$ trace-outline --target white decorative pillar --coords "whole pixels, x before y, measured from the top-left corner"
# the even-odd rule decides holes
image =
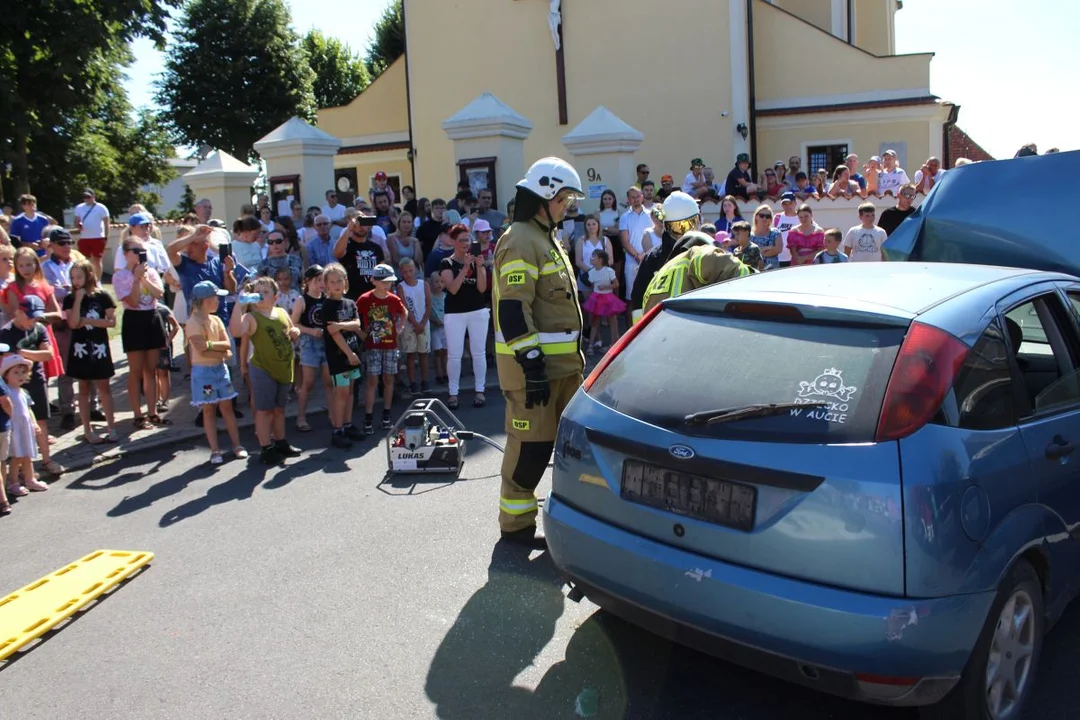
[[[526,168],[524,143],[534,124],[490,93],[484,93],[442,123],[442,127],[454,145],[454,156],[459,168],[464,168],[467,175],[482,175],[487,167],[494,167],[494,184],[489,177],[487,187],[494,185],[495,201],[499,210],[505,213],[507,202],[514,197],[516,183],[523,177]]]
[[[636,167],[635,154],[644,139],[644,135],[603,106],[599,106],[561,139],[574,159],[573,163],[581,177],[586,198],[579,206],[584,213],[591,213],[599,209],[600,194],[606,189],[612,189],[620,201],[624,200],[626,189],[636,181]]]
[[[313,126],[297,117],[293,117],[254,144],[254,148],[266,162],[268,178],[298,177],[300,199],[304,206],[321,205],[326,191],[334,187],[334,157],[342,144],[339,139]]]
[[[242,205],[250,203],[252,196],[252,186],[259,174],[259,169],[249,165],[222,151],[215,151],[195,168],[184,175],[185,182],[191,187],[196,199],[209,198],[213,204],[213,217],[223,219],[230,228],[233,220],[239,218]]]

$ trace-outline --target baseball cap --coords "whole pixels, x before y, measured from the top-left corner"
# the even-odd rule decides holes
[[[750,156],[746,153],[737,154],[736,163],[740,163],[745,162],[750,163]]]
[[[389,265],[384,263],[380,263],[374,267],[372,278],[376,280],[391,282],[396,282],[398,279],[393,268]]]
[[[704,167],[705,164],[701,158],[693,158],[690,163],[691,167],[699,166]]]
[[[673,182],[673,176],[669,174],[665,174],[661,176],[661,182]]]
[[[45,305],[41,298],[34,295],[26,295],[21,300],[18,307],[30,318],[39,318],[45,314]]]
[[[796,195],[792,192],[786,192],[781,195],[780,199],[782,203],[785,202],[796,202]]]
[[[781,167],[786,167],[786,163],[782,160],[777,160],[773,165],[774,168]]]
[[[894,157],[897,157],[897,154],[895,150],[891,149],[888,149],[882,154],[887,155]]]
[[[90,188],[85,188],[82,193],[82,198],[92,197],[96,197],[94,191]]]
[[[875,155],[868,159],[872,162],[876,162],[880,164],[882,160],[880,156]]]
[[[201,281],[194,286],[191,292],[192,300],[203,300],[215,296],[224,297],[230,294],[225,290],[220,288],[214,283],[210,281]]]
[[[129,216],[128,225],[132,227],[152,224],[152,220],[146,213],[136,213]]]
[[[383,171],[378,171],[375,175],[375,179],[378,180],[386,180],[387,178],[387,174]]]
[[[492,230],[490,223],[486,220],[482,219],[477,219],[473,225],[472,230],[475,233],[484,232],[488,232]]]
[[[58,227],[50,232],[48,239],[50,243],[66,244],[70,244],[72,239],[71,234],[66,229]]]
[[[24,365],[32,367],[32,362],[18,354],[13,354],[4,357],[2,363],[0,363],[0,375],[6,374],[8,370],[17,365]]]

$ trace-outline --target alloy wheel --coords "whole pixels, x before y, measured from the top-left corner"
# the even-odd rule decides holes
[[[985,697],[990,717],[994,720],[1008,720],[1016,715],[1032,681],[1032,663],[1034,656],[1036,639],[1036,621],[1032,599],[1026,590],[1017,587],[1002,608],[992,637],[987,665],[985,685]]]

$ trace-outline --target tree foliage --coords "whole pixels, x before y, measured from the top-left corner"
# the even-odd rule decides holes
[[[168,47],[165,71],[157,85],[156,100],[169,110],[168,123],[174,143],[190,146],[209,145],[244,160],[252,158],[254,142],[294,115],[310,121],[315,119],[313,76],[291,24],[290,14],[284,0],[189,0]]]
[[[365,61],[369,74],[373,78],[379,75],[405,52],[405,33],[403,0],[392,0],[391,4],[387,7],[373,29],[374,36],[368,49]]]
[[[347,45],[335,38],[329,38],[316,29],[312,29],[302,38],[301,45],[307,58],[308,63],[314,75],[313,90],[316,103],[319,108],[334,107],[348,104],[368,86],[370,79],[365,65],[361,58]]]
[[[148,37],[162,45],[169,9],[178,6],[182,0],[39,0],[6,4],[0,31],[0,150],[0,158],[13,164],[13,193],[18,194],[32,189],[37,195],[53,194],[69,173],[68,156],[77,139],[87,148],[94,144],[82,135],[87,121],[104,107],[109,96],[123,96],[118,84],[120,67],[131,59],[126,49],[136,37]],[[67,205],[69,198],[49,207],[54,214]],[[138,186],[142,180],[130,174],[126,183]],[[94,148],[106,152],[99,144]]]

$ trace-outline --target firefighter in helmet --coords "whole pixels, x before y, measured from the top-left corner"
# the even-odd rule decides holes
[[[698,228],[700,210],[697,201],[688,194],[681,191],[676,191],[667,196],[662,206],[664,227],[661,243],[646,253],[642,259],[631,293],[631,307],[633,323],[640,320],[644,312],[643,308],[646,290],[655,274],[672,258],[689,248],[679,245],[679,241],[685,234]]]
[[[573,264],[554,235],[574,200],[584,197],[579,174],[563,159],[548,157],[535,162],[517,185],[512,223],[497,243],[494,260],[493,304],[497,367],[500,385],[506,399],[506,431],[508,438],[502,465],[499,520],[502,539],[532,546],[544,542],[536,533],[538,503],[535,492],[551,457],[560,416],[580,385],[585,362],[580,346],[582,319]]]

